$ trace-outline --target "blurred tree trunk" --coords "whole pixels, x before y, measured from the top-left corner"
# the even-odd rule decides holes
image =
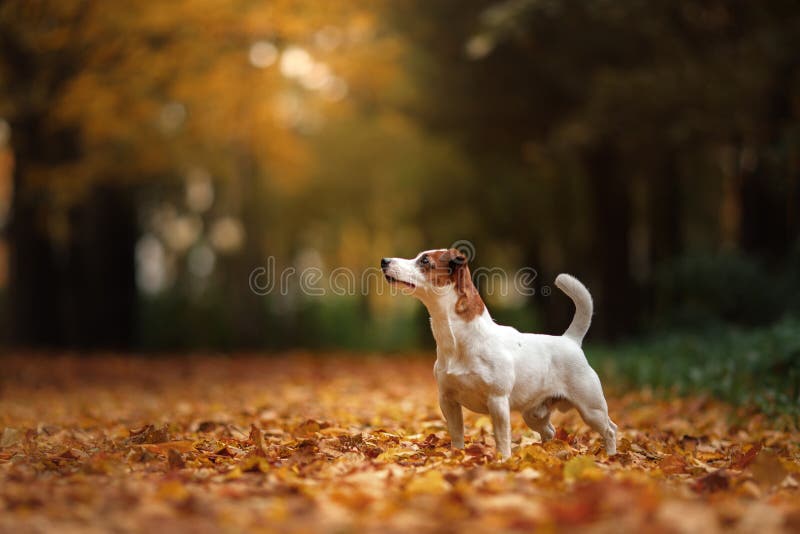
[[[610,143],[603,143],[587,151],[585,158],[593,207],[594,244],[592,258],[599,281],[597,288],[592,290],[595,297],[595,314],[593,320],[593,329],[599,338],[613,340],[632,331],[640,315],[639,301],[634,291],[630,266],[630,243],[631,205],[627,183],[615,148]]]
[[[62,270],[62,282],[65,292],[60,320],[65,326],[65,344],[85,348],[128,348],[135,342],[137,322],[137,295],[135,281],[135,260],[134,255],[137,232],[135,209],[130,192],[119,186],[99,185],[90,193],[82,204],[74,208],[71,217],[70,237]]]
[[[31,187],[30,175],[35,169],[62,160],[65,152],[69,152],[71,147],[61,143],[60,135],[47,130],[47,102],[62,86],[69,70],[69,55],[59,58],[58,69],[54,69],[51,76],[41,78],[42,63],[33,46],[26,42],[12,20],[4,19],[0,29],[0,44],[3,49],[4,66],[9,78],[5,88],[16,105],[16,113],[9,117],[11,129],[11,147],[14,156],[13,189],[8,230],[9,250],[9,272],[10,342],[22,345],[56,345],[62,338],[58,316],[60,298],[58,272],[54,250],[48,235],[49,209],[44,188]]]
[[[740,236],[742,249],[748,253],[769,260],[778,260],[784,257],[786,253],[786,247],[789,240],[788,214],[786,212],[784,198],[776,190],[775,184],[771,183],[770,177],[757,169],[755,171],[743,173],[741,183],[741,219]]]
[[[788,178],[789,180],[789,193],[786,199],[786,208],[789,230],[789,245],[800,246],[800,152],[800,147],[794,147],[790,156],[790,166]]]
[[[137,300],[135,282],[134,250],[137,231],[134,207],[124,188],[101,185],[72,210],[67,242],[58,243],[51,234],[52,201],[41,190],[30,187],[27,177],[30,161],[40,165],[49,158],[39,147],[63,143],[63,139],[43,136],[35,118],[29,124],[15,123],[12,147],[15,155],[14,188],[11,219],[8,230],[10,255],[9,294],[11,340],[13,344],[29,346],[68,346],[84,348],[123,348],[131,346],[135,337]]]
[[[681,222],[681,199],[682,195],[680,177],[677,167],[677,154],[670,152],[664,158],[650,184],[649,190],[648,209],[650,216],[649,222],[650,244],[650,263],[654,266],[674,257],[680,253],[682,246],[683,230]]]
[[[36,160],[39,147],[46,146],[43,138],[41,118],[29,115],[12,122],[12,148],[15,160],[13,179],[14,184],[8,233],[9,245],[9,273],[10,341],[15,344],[26,345],[54,345],[59,341],[61,334],[57,318],[59,297],[58,275],[53,249],[47,234],[47,212],[40,192],[30,190],[25,179],[30,163]]]
[[[266,260],[261,254],[262,248],[258,246],[249,248],[242,253],[230,259],[231,268],[224,270],[227,276],[225,283],[226,292],[231,299],[230,305],[236,318],[231,326],[233,337],[239,345],[248,348],[268,346],[281,332],[267,332],[266,328],[274,328],[267,319],[263,299],[253,293],[249,285],[241,282],[248,279],[253,266],[265,266]],[[248,229],[247,241],[261,245],[265,241],[264,228],[270,227],[270,211],[265,209],[265,200],[267,196],[263,189],[264,180],[258,175],[258,167],[252,155],[254,153],[251,147],[242,147],[237,162],[239,170],[235,184],[229,184],[229,194],[235,197],[235,211],[239,212]],[[252,125],[247,125],[251,132],[252,143]]]
[[[9,273],[10,341],[17,345],[44,347],[67,346],[86,348],[104,347],[121,348],[130,346],[134,336],[136,301],[134,270],[134,250],[136,235],[135,213],[130,199],[122,188],[109,186],[98,187],[73,208],[71,220],[59,216],[56,198],[58,191],[32,183],[32,175],[44,176],[59,166],[80,156],[79,135],[75,128],[53,129],[47,123],[47,109],[20,115],[12,120],[11,146],[15,158],[11,212],[8,231],[10,268]],[[58,224],[69,226],[58,230],[60,239],[53,234]]]
[[[646,201],[648,244],[648,267],[641,293],[641,310],[649,319],[658,314],[657,305],[658,297],[655,293],[654,280],[655,271],[666,262],[680,255],[683,249],[683,228],[681,214],[683,195],[680,176],[677,166],[677,152],[669,151],[653,172],[652,179],[647,182]]]
[[[742,147],[741,161],[753,160],[747,165],[742,165],[741,183],[742,215],[740,239],[742,249],[770,261],[779,261],[785,257],[787,246],[792,242],[792,209],[785,204],[787,195],[791,198],[793,191],[792,177],[791,144],[788,133],[793,120],[794,94],[786,89],[793,85],[800,62],[794,54],[786,63],[776,70],[763,120],[763,145],[757,152],[755,147]],[[778,159],[777,163],[770,163],[768,159]]]
[[[75,39],[93,3],[85,2],[66,12],[65,29],[71,38],[66,40],[67,46],[57,54],[42,54],[37,42],[25,34],[32,28],[18,24],[16,18],[46,9],[44,5],[30,5],[31,11],[11,9],[0,22],[0,42],[4,71],[8,76],[3,88],[14,105],[14,112],[9,118],[14,165],[12,204],[8,230],[9,246],[9,275],[10,339],[13,344],[32,346],[125,347],[132,341],[136,299],[134,273],[135,213],[124,189],[104,187],[95,191],[74,208],[71,224],[65,229],[67,218],[59,215],[58,189],[43,183],[62,165],[76,160],[81,156],[80,131],[74,126],[55,126],[52,107],[63,88],[81,67],[86,49]],[[59,240],[53,236],[54,229],[59,225]]]

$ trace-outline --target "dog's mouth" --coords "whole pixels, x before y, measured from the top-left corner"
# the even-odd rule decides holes
[[[410,288],[416,288],[416,285],[412,284],[412,283],[397,279],[392,276],[388,274],[385,274],[385,278],[389,283],[403,285]]]

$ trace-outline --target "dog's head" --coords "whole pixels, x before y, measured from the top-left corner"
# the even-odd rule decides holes
[[[384,275],[389,283],[401,286],[404,293],[413,295],[427,304],[433,301],[444,300],[448,297],[454,297],[456,312],[468,319],[483,313],[484,305],[471,279],[467,256],[455,249],[439,249],[422,252],[412,259],[396,258],[382,258],[381,265]]]

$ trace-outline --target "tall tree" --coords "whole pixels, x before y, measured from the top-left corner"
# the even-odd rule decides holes
[[[287,214],[280,202],[308,188],[315,169],[311,138],[323,119],[338,119],[361,111],[344,97],[350,93],[366,106],[392,79],[394,69],[382,63],[398,45],[380,34],[367,2],[323,5],[305,0],[285,2],[145,1],[110,3],[97,0],[12,0],[0,3],[0,115],[11,124],[11,142],[15,160],[13,201],[10,225],[12,332],[18,343],[47,344],[65,343],[123,345],[131,340],[136,299],[132,260],[141,214],[136,209],[141,189],[163,186],[162,192],[178,189],[188,172],[198,167],[210,173],[219,186],[220,208],[251,217],[249,261],[238,263],[236,282],[246,287],[248,269],[263,262],[266,250],[286,256],[285,238],[260,228],[303,221],[301,212]],[[262,306],[254,299],[243,299],[253,306]]]
[[[785,104],[797,98],[796,65],[800,12],[792,2],[771,3],[672,1],[649,2],[478,0],[469,2],[403,2],[394,12],[400,28],[420,44],[412,63],[436,106],[421,104],[415,111],[430,127],[460,140],[473,164],[484,171],[483,182],[466,188],[480,193],[470,199],[474,211],[482,213],[492,239],[523,245],[528,251],[524,256],[545,262],[548,236],[558,236],[565,244],[559,268],[584,269],[598,296],[597,330],[609,338],[631,332],[645,317],[652,266],[694,247],[719,249],[722,226],[717,209],[707,207],[723,204],[718,191],[732,183],[733,213],[740,213],[734,244],[754,253],[783,257],[791,239],[786,232],[792,216],[781,191],[790,190],[798,113]],[[448,20],[447,32],[431,24],[415,24],[414,14],[424,10],[437,19]],[[730,154],[737,170],[749,166],[750,172],[731,182],[722,154]],[[558,197],[546,184],[552,179],[577,185]],[[552,217],[545,208],[529,212],[543,194],[560,212]],[[507,200],[486,205],[485,189]],[[583,206],[583,212],[566,206]]]

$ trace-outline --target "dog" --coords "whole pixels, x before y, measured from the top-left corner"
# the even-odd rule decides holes
[[[561,273],[554,283],[574,301],[576,312],[566,332],[561,336],[521,333],[513,328],[495,323],[473,283],[465,255],[454,248],[423,251],[413,259],[382,258],[381,269],[387,281],[423,302],[429,313],[437,354],[434,371],[438,386],[439,402],[454,448],[464,448],[464,438],[462,407],[491,417],[497,450],[503,460],[511,456],[510,411],[520,411],[527,426],[540,434],[542,441],[551,440],[556,431],[549,419],[552,410],[566,411],[574,406],[588,425],[602,436],[607,456],[615,455],[617,426],[610,418],[599,377],[589,364],[581,347],[582,341],[590,326],[593,309],[592,298],[585,286],[572,276]]]

